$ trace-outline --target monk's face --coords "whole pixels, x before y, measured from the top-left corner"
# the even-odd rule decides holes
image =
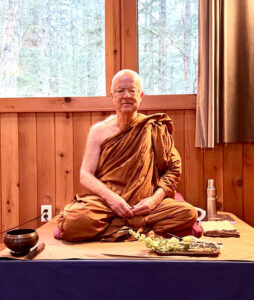
[[[124,74],[115,79],[114,83],[113,90],[111,93],[113,101],[113,103],[115,106],[117,111],[123,113],[131,113],[136,112],[141,102],[143,96],[143,92],[141,89],[141,85],[139,81],[136,77],[131,74]]]

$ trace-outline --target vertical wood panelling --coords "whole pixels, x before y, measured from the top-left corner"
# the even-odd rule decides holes
[[[203,153],[199,148],[195,148],[195,111],[189,110],[185,112],[185,128],[184,132],[185,138],[185,196],[186,200],[195,206],[202,207],[200,208],[205,208],[205,202],[203,188]]]
[[[121,28],[121,69],[125,69],[126,68],[131,69],[137,71],[138,69],[138,56],[137,33],[137,0],[121,0],[121,13],[122,17]]]
[[[56,186],[55,171],[55,134],[54,113],[38,113],[37,116],[37,164],[38,174],[37,178],[38,184],[37,192],[38,196],[38,216],[41,212],[41,205],[52,205],[52,211],[55,216],[55,206],[56,202],[55,193]],[[37,222],[38,226],[42,225],[39,219]]]
[[[36,114],[32,113],[2,113],[0,122],[1,144],[0,162],[1,174],[0,180],[2,197],[0,223],[2,231],[26,221],[40,214],[40,204],[51,204],[53,208],[53,215],[56,207],[56,213],[73,199],[74,193],[82,193],[83,190],[79,183],[79,172],[83,155],[86,138],[91,125],[106,118],[111,112],[87,112],[85,113],[40,113]],[[205,195],[207,179],[215,178],[218,192],[218,202],[225,210],[233,213],[242,218],[254,227],[254,203],[252,195],[254,194],[253,176],[254,172],[254,144],[238,144],[218,145],[214,149],[207,149],[203,152],[194,146],[195,124],[195,110],[173,110],[167,112],[174,122],[174,138],[176,147],[183,158],[184,176],[179,186],[178,190],[184,195],[186,200],[196,206],[206,208],[206,199]],[[27,227],[36,227],[36,222],[28,223]],[[164,111],[148,111],[144,114],[158,113]],[[37,226],[42,225],[39,220]]]
[[[243,177],[243,184],[244,182],[243,189],[243,214],[244,220],[250,224],[252,226],[254,226],[254,145],[253,143],[251,144],[247,144],[243,145],[244,156]]]
[[[110,95],[111,81],[115,73],[120,70],[121,66],[120,67],[121,62],[120,53],[121,53],[120,49],[121,39],[121,24],[120,20],[121,14],[120,15],[121,10],[120,1],[111,0],[107,0],[107,5],[105,5],[105,49],[106,71],[106,91],[107,95]]]
[[[224,207],[225,211],[229,211],[233,213],[242,219],[242,209],[243,205],[242,201],[243,187],[243,169],[242,152],[243,144],[227,144],[224,148],[224,174],[223,172],[224,180]]]
[[[55,113],[55,131],[56,153],[56,214],[68,203],[73,199],[73,136],[73,130],[72,113]]]
[[[166,112],[173,122],[173,135],[175,146],[179,153],[181,157],[182,165],[182,172],[180,180],[178,184],[178,186],[177,191],[181,193],[185,199],[185,138],[183,132],[184,134],[184,111],[180,110],[178,111],[168,111]]]
[[[36,217],[37,215],[37,166],[36,131],[36,122],[35,113],[20,113],[18,117],[18,121],[19,155],[19,176],[20,188],[19,197],[20,195],[19,210],[20,214],[19,223],[21,224]],[[23,228],[37,228],[37,222],[36,220],[23,226]]]
[[[19,175],[18,134],[18,118],[16,113],[3,113],[1,123],[1,168],[2,204],[2,231],[3,231],[18,225],[19,223]]]
[[[84,189],[80,183],[80,169],[84,152],[87,136],[91,123],[91,113],[77,113],[73,114],[73,135],[74,139],[73,150],[74,155],[73,160],[73,176],[74,174],[73,181],[74,179],[73,186],[74,194],[80,193],[84,193]]]
[[[204,184],[205,198],[206,196],[207,183],[208,179],[215,179],[215,182],[217,190],[217,209],[219,210],[223,210],[223,145],[216,145],[214,149],[205,149],[204,152]]]

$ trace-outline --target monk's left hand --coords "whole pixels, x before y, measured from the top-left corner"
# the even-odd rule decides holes
[[[152,210],[157,206],[157,202],[155,198],[153,197],[149,197],[142,200],[132,208],[132,211],[134,215],[145,215],[151,213]]]

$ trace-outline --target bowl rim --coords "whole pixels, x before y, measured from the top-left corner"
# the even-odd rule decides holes
[[[7,238],[10,240],[18,239],[21,238],[25,239],[26,238],[37,237],[38,235],[37,231],[33,229],[29,229],[33,231],[29,233],[14,234],[11,234],[12,231],[16,231],[15,230],[11,230],[6,233],[4,239]],[[21,230],[23,229],[18,229]]]

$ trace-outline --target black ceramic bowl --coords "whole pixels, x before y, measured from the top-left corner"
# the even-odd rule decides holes
[[[13,256],[23,256],[27,255],[30,251],[31,248],[35,246],[38,241],[39,237],[37,232],[33,229],[18,229],[16,230],[8,231],[5,236],[4,239],[4,243],[6,247],[10,249]]]

